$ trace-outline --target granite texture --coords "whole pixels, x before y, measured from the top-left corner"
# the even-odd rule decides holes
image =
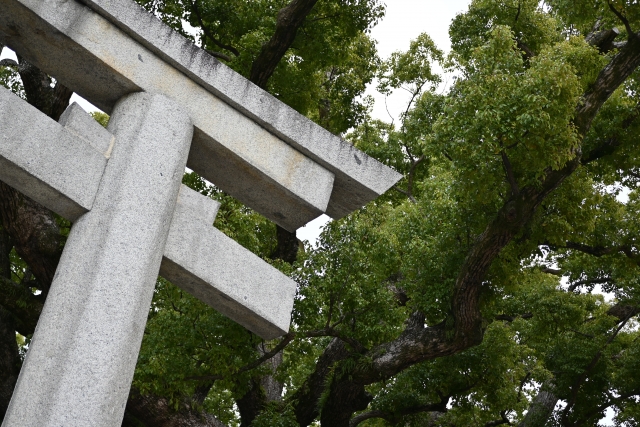
[[[296,112],[216,60],[162,23],[131,0],[83,0],[93,11],[72,0],[0,0],[0,39],[99,107],[108,112],[119,97],[131,91],[142,90],[164,93],[186,106],[196,127],[195,138],[189,160],[190,167],[235,197],[287,229],[293,230],[324,212],[335,218],[343,216],[377,197],[399,180],[401,176]]]
[[[72,228],[2,427],[117,427],[121,424],[157,276],[176,203],[194,127],[182,108],[162,95],[134,94],[128,96],[116,105],[108,128],[116,140],[92,209],[78,220]]]
[[[205,215],[201,213],[217,210],[218,203],[184,186],[182,186],[168,237],[160,272],[162,276],[220,312],[265,339],[273,339],[286,333],[289,327],[297,283],[231,239],[211,225],[213,221],[210,214]],[[203,204],[210,206],[203,209]]]
[[[66,130],[85,140],[92,146],[106,157],[109,158],[115,140],[114,136],[101,125],[90,115],[81,108],[78,104],[74,102],[67,108],[59,119],[59,123],[64,126]]]
[[[297,112],[216,59],[152,15],[132,0],[80,0],[167,62],[181,71],[208,90],[261,125],[298,150],[335,174],[336,180],[330,202],[326,212],[334,218],[339,218],[362,206],[385,192],[401,178],[399,174],[358,150],[348,143]]]
[[[75,222],[80,216],[91,209],[107,162],[105,155],[94,148],[89,142],[95,141],[92,123],[99,126],[86,112],[75,110],[74,131],[62,126],[5,88],[0,87],[0,180],[62,216]],[[111,140],[112,136],[103,128],[103,137]]]

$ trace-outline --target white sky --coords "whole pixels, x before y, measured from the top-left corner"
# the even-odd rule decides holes
[[[381,58],[388,58],[393,51],[406,51],[409,47],[410,42],[422,33],[427,33],[434,41],[438,48],[448,53],[450,49],[450,43],[448,29],[452,20],[457,14],[466,10],[470,0],[450,0],[446,1],[424,0],[389,0],[386,4],[386,15],[378,25],[373,28],[371,35],[378,43],[378,51]],[[409,97],[407,92],[399,90],[387,98],[377,92],[373,83],[367,90],[367,94],[373,96],[375,100],[374,108],[372,114],[374,118],[386,121],[397,120],[399,115],[406,107]],[[317,239],[322,227],[331,219],[327,216],[323,215],[297,231],[297,237],[302,240],[307,240],[313,243]]]

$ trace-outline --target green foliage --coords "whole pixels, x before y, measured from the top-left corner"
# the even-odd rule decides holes
[[[109,122],[110,116],[105,113],[96,111],[89,114],[101,125],[106,128]]]
[[[298,285],[291,328],[293,340],[284,348],[282,364],[247,368],[281,341],[265,342],[161,278],[157,284],[133,384],[141,392],[167,397],[175,411],[187,407],[206,410],[231,427],[241,424],[235,402],[246,394],[252,382],[268,374],[285,386],[283,400],[265,403],[253,426],[296,426],[293,395],[306,386],[320,356],[336,336],[345,343],[350,355],[329,368],[318,410],[323,411],[333,385],[373,366],[367,351],[401,337],[411,313],[423,312],[426,325],[455,327],[451,303],[465,258],[505,204],[516,199],[521,188],[537,188],[545,174],[562,169],[579,151],[585,156],[608,140],[612,149],[598,159],[588,159],[541,203],[526,226],[500,253],[483,279],[481,301],[484,330],[483,344],[460,353],[418,363],[392,377],[366,385],[373,399],[366,411],[381,411],[385,417],[368,419],[361,426],[484,426],[506,418],[514,426],[521,420],[542,383],[570,406],[554,413],[554,422],[596,424],[608,407],[615,408],[618,425],[637,425],[640,421],[639,394],[640,344],[637,320],[614,315],[616,307],[640,305],[639,256],[640,173],[639,116],[640,73],[636,72],[606,101],[586,135],[580,135],[573,124],[581,98],[616,52],[601,53],[584,39],[598,21],[601,29],[625,26],[606,1],[475,0],[451,24],[452,51],[447,60],[427,34],[420,35],[407,49],[381,61],[367,32],[383,15],[383,6],[376,0],[318,1],[266,87],[274,95],[333,132],[347,133],[346,140],[405,175],[395,188],[362,209],[325,227],[316,247],[306,246],[294,266],[270,259],[277,245],[276,226],[193,173],[184,174],[183,184],[222,203],[214,226],[296,280]],[[271,38],[284,0],[197,0],[138,0],[167,23],[215,54],[246,77],[265,42]],[[368,117],[369,100],[362,98],[364,87],[377,76],[380,91],[408,90],[412,97],[398,123],[388,123]],[[614,0],[610,4],[637,30],[640,26],[638,2]],[[456,71],[458,76],[449,91],[440,91],[436,63]],[[16,70],[0,68],[0,84],[22,94]],[[11,253],[13,282],[23,281],[29,270],[17,254]],[[183,21],[200,29],[196,36],[185,32]],[[105,127],[109,116],[95,112],[94,118]],[[192,398],[201,389],[209,390],[204,401]],[[438,414],[417,410],[440,404]],[[615,299],[605,299],[597,290],[609,291]]]

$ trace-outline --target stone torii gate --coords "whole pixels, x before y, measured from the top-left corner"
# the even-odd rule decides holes
[[[129,0],[0,0],[0,41],[112,116],[106,131],[76,105],[70,105],[58,124],[9,92],[0,89],[0,180],[74,222],[2,427],[120,426],[158,273],[267,340],[287,333],[296,284],[211,226],[219,205],[180,184],[185,165],[290,232],[325,212],[337,219],[379,196],[396,182],[401,176],[289,108],[201,50]]]

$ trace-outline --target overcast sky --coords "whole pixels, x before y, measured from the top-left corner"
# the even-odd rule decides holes
[[[377,40],[378,51],[381,58],[387,58],[393,51],[404,51],[408,49],[410,42],[422,33],[427,33],[434,41],[438,47],[448,53],[450,49],[448,30],[451,21],[457,14],[466,10],[470,0],[449,0],[445,1],[425,0],[389,0],[386,4],[386,15],[382,20],[372,31],[372,37]],[[372,113],[375,118],[388,121],[392,118],[397,119],[401,111],[405,110],[409,95],[401,89],[385,100],[384,96],[375,91],[375,85],[371,85],[366,93],[374,97],[375,101],[374,109]],[[317,238],[321,227],[329,221],[329,217],[324,215],[298,230],[297,235],[299,239],[313,242]]]

